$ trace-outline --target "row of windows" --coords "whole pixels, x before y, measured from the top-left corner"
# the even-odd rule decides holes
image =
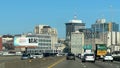
[[[75,45],[70,46],[73,48],[82,48],[82,46],[80,45],[77,46]]]
[[[104,32],[102,31],[106,32],[104,31],[109,31],[109,24],[107,23],[103,23],[105,24],[96,24],[92,25],[92,27],[94,30],[95,31]],[[112,23],[112,27],[111,25],[112,31],[119,31],[119,25],[114,23]]]
[[[43,45],[50,46],[51,46],[51,43],[38,43],[39,46],[45,46]]]
[[[52,37],[48,36],[40,36],[37,38],[47,38],[47,39]]]
[[[51,47],[39,47],[39,49],[30,49],[27,51],[38,51],[51,49]]]
[[[36,53],[52,53],[55,52],[53,53],[60,52],[62,51],[58,50],[27,50],[27,53],[35,54]]]
[[[40,47],[40,49],[51,49],[51,47]]]
[[[41,39],[39,39],[39,42],[51,42],[51,40]]]
[[[36,36],[38,35],[32,35],[34,36],[31,35],[26,37],[32,37],[37,38],[35,37],[40,38],[47,38],[47,39],[52,37],[50,36],[42,35],[38,36],[40,35]]]

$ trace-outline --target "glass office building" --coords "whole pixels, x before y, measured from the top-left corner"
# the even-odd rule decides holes
[[[100,35],[99,34],[101,33],[114,31],[117,32],[119,31],[119,24],[118,24],[114,22],[106,22],[105,19],[98,19],[94,25],[93,23],[91,27],[92,33],[95,33],[96,34],[96,38],[99,38]]]
[[[116,22],[113,22],[109,23],[96,23],[92,25],[93,32],[102,32],[115,31],[119,31],[119,24],[114,23]]]

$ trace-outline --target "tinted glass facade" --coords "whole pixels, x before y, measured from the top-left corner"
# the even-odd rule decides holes
[[[117,24],[113,22],[111,23],[96,23],[92,25],[93,32],[107,32],[112,30],[113,31],[119,31],[119,24]]]
[[[71,39],[71,32],[79,31],[79,29],[85,29],[85,23],[66,23],[66,37],[68,37],[68,35]]]
[[[103,32],[107,32],[114,31],[118,32],[119,30],[119,24],[117,24],[114,22],[110,23],[97,23],[93,24],[91,28],[93,34],[94,33],[97,39],[98,38],[101,36],[99,34]]]

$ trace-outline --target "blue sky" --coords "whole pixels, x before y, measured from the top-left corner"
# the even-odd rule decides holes
[[[92,25],[91,24],[95,23],[96,19],[101,18],[105,18],[108,20],[106,21],[111,21],[112,17],[114,22],[119,23],[120,21],[120,1],[118,0],[0,0],[0,33],[1,35],[6,34],[20,34],[28,32],[33,32],[34,27],[37,25],[42,24],[49,25],[52,27],[57,29],[58,31],[58,37],[63,38],[65,38],[65,23],[72,19],[75,14],[77,15],[77,19],[79,19],[83,20],[84,23],[86,23],[86,27],[88,28]],[[110,7],[112,4],[112,8]]]

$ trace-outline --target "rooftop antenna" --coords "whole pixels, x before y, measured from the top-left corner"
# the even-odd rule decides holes
[[[77,18],[77,13],[75,8],[74,19],[75,21]]]
[[[78,19],[77,18],[77,15],[74,15],[74,20]]]

